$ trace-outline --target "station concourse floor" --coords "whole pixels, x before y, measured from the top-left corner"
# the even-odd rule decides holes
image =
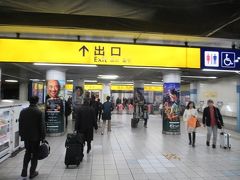
[[[220,149],[219,144],[215,150],[205,145],[206,137],[206,129],[202,128],[198,129],[196,140],[196,147],[194,148],[188,145],[187,133],[184,125],[181,126],[181,135],[162,135],[162,123],[161,116],[157,115],[150,115],[148,128],[143,128],[143,122],[140,122],[139,127],[135,129],[131,129],[130,125],[131,115],[124,114],[122,115],[114,114],[112,118],[112,133],[106,133],[102,136],[100,130],[95,134],[91,152],[87,155],[85,146],[85,155],[83,161],[78,168],[66,169],[64,163],[65,149],[64,145],[66,136],[54,137],[47,138],[51,146],[51,154],[47,159],[40,161],[38,166],[39,176],[34,179],[39,180],[130,180],[154,179],[156,180],[173,179],[187,179],[200,180],[204,179],[208,180],[215,179],[217,180],[230,179],[240,180],[240,139],[231,139],[232,148],[230,150]],[[7,160],[0,165],[0,180],[21,180],[20,176],[24,152],[23,150],[16,156]],[[67,131],[72,132],[71,123]]]

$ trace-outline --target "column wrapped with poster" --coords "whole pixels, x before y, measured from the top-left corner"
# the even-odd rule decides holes
[[[84,98],[84,81],[81,82],[79,81],[75,82],[74,81],[73,92],[73,110],[72,119],[75,120],[76,118],[76,112],[77,108],[83,104]]]
[[[143,119],[143,114],[145,101],[144,96],[144,85],[143,83],[139,84],[138,83],[134,84],[134,91],[133,104],[134,108],[133,117],[131,121],[131,126],[132,128],[136,128],[138,125],[139,120],[142,119]]]
[[[180,134],[180,83],[164,83],[163,102],[163,134]]]
[[[62,135],[60,134],[64,133],[64,90],[65,80],[48,80],[47,83],[47,93],[46,100],[45,117],[47,134],[50,135]]]

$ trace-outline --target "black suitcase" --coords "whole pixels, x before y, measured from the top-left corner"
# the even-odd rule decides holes
[[[83,134],[77,134],[73,133],[71,134],[67,134],[67,138],[65,143],[66,151],[65,160],[65,164],[67,167],[67,169],[69,165],[74,165],[79,166],[79,165],[82,160],[84,156],[83,152],[84,148],[84,145],[85,139]]]
[[[133,128],[137,128],[139,120],[138,118],[132,118],[131,121],[131,127]]]

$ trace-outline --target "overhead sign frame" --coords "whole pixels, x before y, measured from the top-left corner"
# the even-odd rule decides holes
[[[162,67],[193,68],[200,68],[200,48],[179,47],[152,45],[130,44],[113,43],[70,41],[42,40],[18,39],[0,39],[0,62],[39,63],[48,63],[65,64],[63,63],[72,64],[84,64],[105,65],[128,66],[139,66]]]

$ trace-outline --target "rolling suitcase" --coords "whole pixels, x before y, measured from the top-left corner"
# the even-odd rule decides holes
[[[230,140],[231,134],[224,132],[224,129],[220,134],[220,147],[226,149],[230,149],[231,147]]]
[[[131,121],[131,127],[133,128],[137,128],[139,120],[140,119],[134,118],[132,118]]]
[[[83,152],[84,148],[84,145],[85,139],[83,134],[79,134],[73,133],[71,134],[67,134],[67,138],[65,143],[66,151],[65,160],[65,164],[67,167],[67,169],[69,165],[74,165],[79,166],[79,165],[82,160],[84,156]]]

